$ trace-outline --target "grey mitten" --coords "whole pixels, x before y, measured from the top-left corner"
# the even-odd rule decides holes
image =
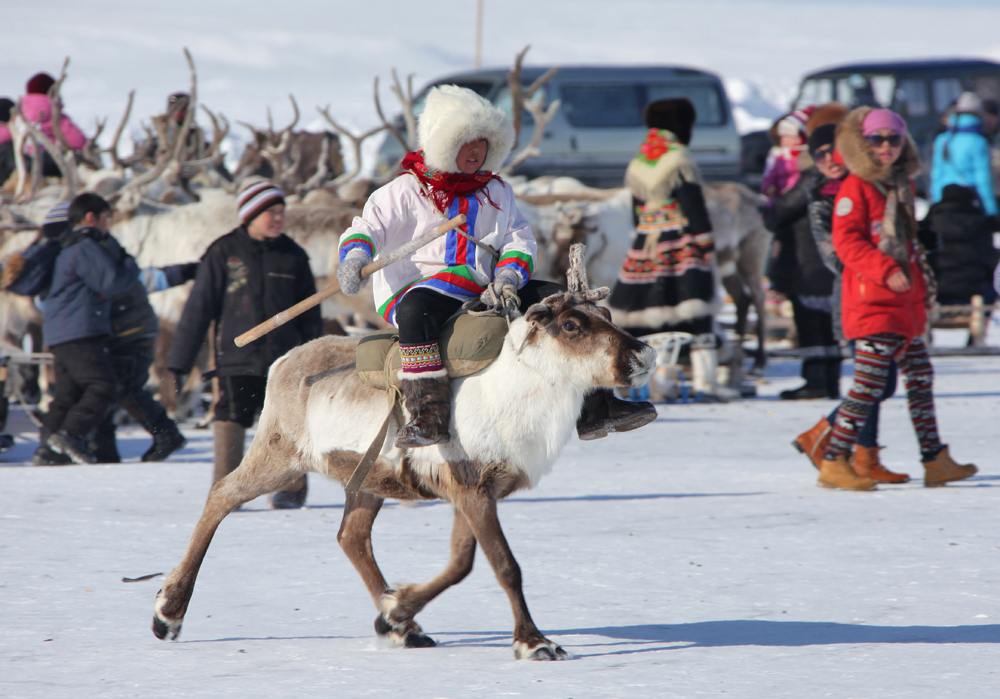
[[[372,263],[372,259],[362,248],[354,248],[348,252],[344,259],[340,264],[337,273],[337,278],[343,293],[349,296],[354,296],[367,285],[369,279],[360,277],[362,268]]]
[[[516,309],[517,291],[520,281],[519,275],[511,269],[501,269],[482,293],[480,297],[481,302],[491,309],[497,309],[506,305],[505,300],[513,301]]]

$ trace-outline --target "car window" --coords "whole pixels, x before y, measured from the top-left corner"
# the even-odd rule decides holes
[[[833,82],[829,79],[809,79],[803,83],[799,98],[795,104],[794,108],[798,109],[814,105],[819,105],[828,103],[834,101],[833,90]]]
[[[512,99],[510,93],[509,88],[505,83],[498,91],[493,101],[495,105],[504,110],[508,116],[512,118]],[[547,93],[545,87],[541,87],[534,94],[531,101],[534,102],[544,101],[547,107]],[[524,109],[522,116],[522,125],[530,125],[534,123],[531,113]],[[529,87],[524,84],[524,88]]]
[[[855,74],[844,78],[838,79],[836,83],[836,101],[851,108],[862,106],[879,107],[888,107],[892,102],[895,84],[895,78],[890,75],[869,75]]]
[[[892,108],[905,118],[913,118],[927,116],[930,112],[927,83],[921,79],[906,79],[900,81],[896,89],[895,102]]]
[[[563,84],[561,88],[562,108],[567,119],[573,127],[635,127],[643,125],[642,112],[645,103],[645,91],[641,84]]]
[[[563,110],[569,123],[576,127],[643,127],[642,111],[647,103],[661,99],[685,97],[691,100],[695,107],[697,115],[696,123],[702,125],[720,125],[726,123],[726,114],[722,97],[716,85],[699,84],[656,83],[647,85],[637,83],[596,85],[582,84],[564,84],[560,89]]]
[[[956,78],[940,78],[934,80],[932,84],[933,99],[935,110],[938,114],[943,114],[949,106],[957,100],[963,90],[961,82]]]
[[[647,86],[646,103],[662,99],[686,97],[693,103],[697,115],[696,124],[707,125],[723,125],[726,121],[724,107],[718,88],[714,85],[702,84],[673,84],[652,84]]]
[[[1000,100],[1000,76],[996,75],[990,75],[986,76],[977,76],[972,79],[973,90],[982,98]]]

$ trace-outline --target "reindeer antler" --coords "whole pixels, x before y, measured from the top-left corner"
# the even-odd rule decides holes
[[[571,293],[579,295],[585,301],[594,303],[607,297],[611,290],[607,287],[600,287],[590,290],[588,281],[585,260],[586,246],[580,242],[571,246],[569,254],[570,264],[567,273],[568,288]]]

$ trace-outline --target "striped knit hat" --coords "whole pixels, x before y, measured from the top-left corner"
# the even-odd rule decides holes
[[[42,231],[42,236],[48,239],[59,237],[62,233],[68,229],[68,213],[71,202],[69,199],[58,203],[50,209],[43,220]]]
[[[248,185],[238,196],[237,202],[239,218],[242,224],[246,225],[268,208],[277,204],[285,204],[283,192],[269,182],[263,181]]]

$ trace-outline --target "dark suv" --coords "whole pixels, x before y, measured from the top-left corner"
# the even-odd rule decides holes
[[[1000,63],[985,60],[965,59],[928,59],[922,60],[852,64],[822,69],[806,75],[803,79],[797,96],[792,105],[793,109],[835,101],[850,107],[866,106],[891,108],[905,118],[910,132],[918,146],[927,172],[934,137],[944,129],[942,119],[947,109],[963,91],[974,91],[983,99],[1000,100]]]

